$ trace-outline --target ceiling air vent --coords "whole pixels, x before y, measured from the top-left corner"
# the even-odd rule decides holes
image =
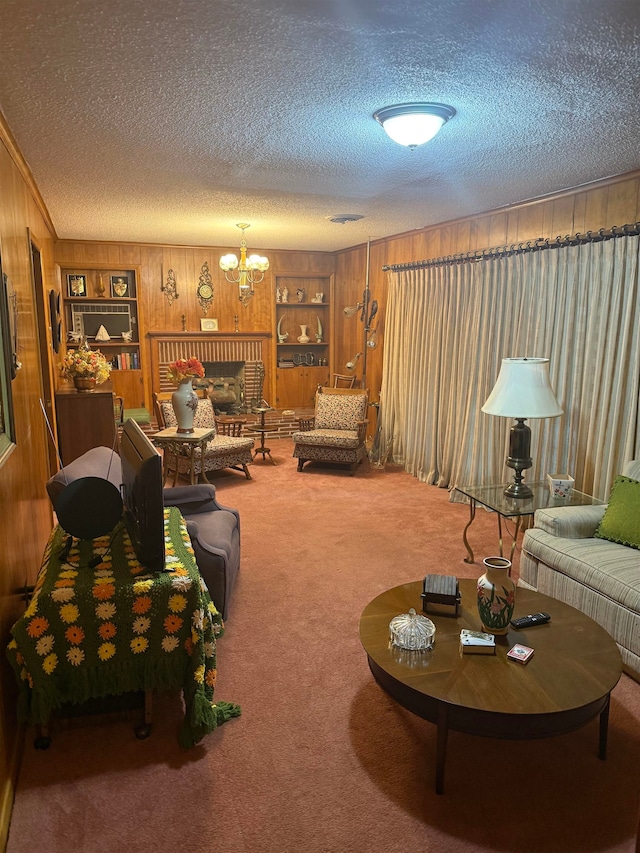
[[[348,213],[333,215],[326,218],[333,223],[342,224],[346,224],[352,222],[358,221],[364,218],[363,215]]]

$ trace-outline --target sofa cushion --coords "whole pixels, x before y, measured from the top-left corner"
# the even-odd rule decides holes
[[[581,539],[563,539],[534,527],[525,533],[522,547],[523,553],[539,561],[606,598],[617,602],[637,614],[640,609],[640,553],[623,545],[593,538]]]
[[[362,443],[356,431],[351,430],[329,429],[316,429],[316,430],[297,432],[293,434],[292,438],[295,444],[314,445],[328,447],[337,447],[355,449]]]
[[[595,537],[628,546],[633,548],[640,549],[640,482],[623,476],[617,476],[614,482],[605,513],[594,535]]]

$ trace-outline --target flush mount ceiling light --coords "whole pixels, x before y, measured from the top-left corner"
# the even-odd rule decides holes
[[[396,142],[412,149],[432,139],[449,119],[455,115],[455,108],[439,103],[413,102],[385,107],[375,112],[373,116],[382,126],[390,138]]]

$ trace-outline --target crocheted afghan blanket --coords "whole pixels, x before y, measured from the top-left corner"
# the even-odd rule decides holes
[[[224,632],[223,622],[199,573],[184,520],[176,507],[164,509],[166,572],[149,573],[138,561],[123,520],[110,535],[93,540],[74,540],[66,561],[60,562],[67,534],[57,525],[47,544],[33,596],[25,613],[12,628],[7,654],[19,681],[19,718],[46,725],[53,711],[65,704],[141,690],[182,690],[186,712],[178,738],[182,746],[191,747],[225,721],[240,714],[240,708],[233,703],[213,701],[216,678],[216,641]],[[91,558],[100,557],[99,563],[90,566]]]

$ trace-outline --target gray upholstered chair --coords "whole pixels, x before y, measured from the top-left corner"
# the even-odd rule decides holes
[[[354,474],[358,466],[367,453],[365,442],[367,421],[366,416],[368,400],[368,391],[360,389],[340,389],[319,387],[317,394],[314,419],[300,419],[300,430],[293,434],[294,448],[293,456],[298,459],[298,471],[302,471],[305,462],[313,460],[320,462],[335,463],[349,466],[350,474]]]
[[[206,584],[212,599],[225,621],[228,617],[230,599],[238,575],[240,564],[240,516],[237,510],[219,504],[216,498],[216,488],[211,485],[198,485],[164,489],[164,505],[178,507],[186,521],[198,568]]]
[[[252,462],[252,451],[254,447],[254,440],[249,437],[222,434],[218,427],[214,410],[210,399],[199,399],[194,418],[194,428],[216,428],[216,435],[206,445],[204,455],[197,449],[194,455],[194,475],[199,475],[202,471],[207,472],[229,468],[243,472],[248,480],[252,478],[247,466]],[[171,401],[162,399],[154,393],[154,406],[159,429],[178,426]],[[185,446],[183,452],[177,455],[171,454],[167,459],[167,470],[174,470],[174,486],[179,475],[189,476],[191,472],[191,449]]]

